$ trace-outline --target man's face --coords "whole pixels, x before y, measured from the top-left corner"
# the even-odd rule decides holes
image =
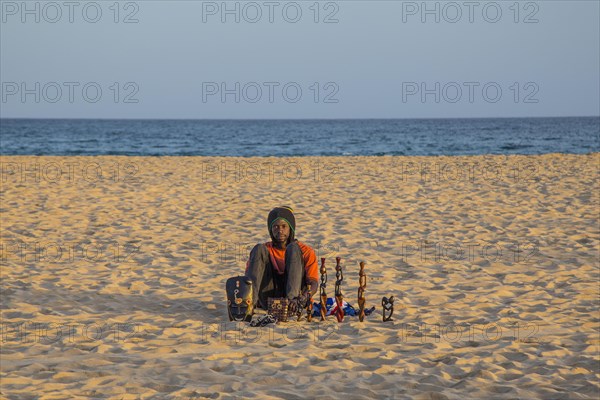
[[[277,242],[282,243],[286,243],[290,235],[290,228],[288,224],[284,220],[280,219],[276,220],[272,226],[272,232],[274,237]]]

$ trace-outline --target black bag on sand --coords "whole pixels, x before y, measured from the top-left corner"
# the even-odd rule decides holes
[[[238,276],[227,279],[226,283],[227,304],[229,319],[231,321],[241,321],[250,322],[254,311],[253,298],[253,287],[251,279],[245,276]]]

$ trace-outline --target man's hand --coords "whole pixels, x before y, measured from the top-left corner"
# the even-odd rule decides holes
[[[296,298],[290,300],[288,304],[288,313],[292,314],[292,315],[297,313],[299,306],[300,308],[298,301],[298,297],[294,297]]]
[[[295,314],[299,312],[303,309],[307,307],[310,300],[311,299],[310,294],[305,292],[306,293],[303,293],[299,296],[295,297],[289,301],[288,307],[288,311],[292,314]]]

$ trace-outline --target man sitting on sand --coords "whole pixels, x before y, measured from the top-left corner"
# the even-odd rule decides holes
[[[254,289],[253,302],[259,307],[267,310],[267,298],[272,297],[285,297],[290,300],[290,311],[295,312],[307,299],[300,296],[308,287],[312,296],[316,293],[318,285],[318,265],[314,250],[309,246],[295,239],[295,218],[291,207],[277,207],[270,211],[267,221],[271,242],[257,244],[252,250],[246,266],[246,271],[245,275],[251,279]]]

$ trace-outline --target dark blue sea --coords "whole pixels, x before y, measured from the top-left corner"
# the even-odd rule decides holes
[[[600,117],[574,117],[570,118],[435,119],[359,120],[110,120],[72,119],[0,119],[0,155],[64,155],[209,156],[326,156],[349,155],[454,155],[503,154],[583,153],[599,152]]]

